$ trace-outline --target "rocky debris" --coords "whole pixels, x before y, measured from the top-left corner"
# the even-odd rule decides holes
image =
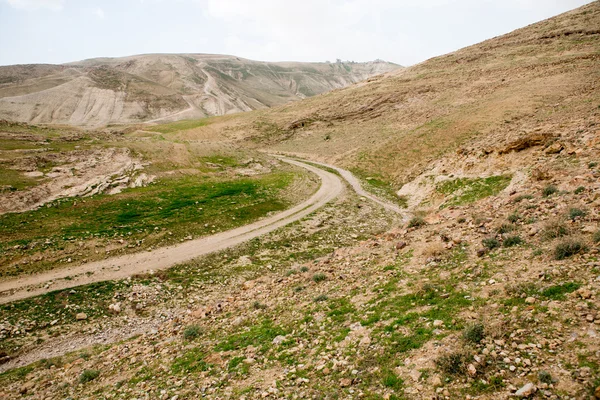
[[[523,398],[532,396],[536,391],[537,389],[533,383],[527,383],[516,392],[515,395],[517,397]]]
[[[527,149],[531,147],[545,145],[551,138],[551,136],[547,134],[539,134],[535,133],[518,139],[510,143],[506,147],[499,151],[499,154],[506,154],[512,152],[518,152]]]
[[[77,313],[75,317],[76,319],[76,320],[80,321],[82,320],[86,320],[88,317],[86,313]]]

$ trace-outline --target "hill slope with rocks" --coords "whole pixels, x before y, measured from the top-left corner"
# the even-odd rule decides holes
[[[347,62],[323,63],[280,62],[276,63],[254,61],[232,56],[199,54],[152,54],[118,58],[93,59],[61,65],[19,65],[0,67],[0,118],[18,122],[64,124],[94,127],[120,123],[132,123],[158,119],[176,120],[219,115],[280,105],[353,84],[375,75],[398,69],[398,65],[381,61],[362,63]]]
[[[4,397],[66,398],[253,399],[307,398],[348,399],[600,399],[600,1],[450,54],[346,88],[285,106],[210,119],[204,125],[169,133],[169,140],[190,143],[208,138],[273,152],[295,153],[312,160],[342,166],[354,172],[367,190],[397,202],[411,216],[408,222],[347,188],[341,197],[297,223],[240,246],[159,272],[55,293],[0,306],[2,350],[6,352],[0,383]],[[35,261],[34,249],[24,246],[11,250],[22,268]],[[102,251],[128,239],[115,236],[92,244]],[[64,258],[83,253],[88,243],[64,248]]]

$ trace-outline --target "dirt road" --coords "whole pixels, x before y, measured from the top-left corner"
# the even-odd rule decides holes
[[[276,155],[280,160],[306,169],[316,174],[322,182],[318,191],[307,200],[285,211],[245,226],[210,236],[150,251],[126,255],[72,267],[60,269],[26,277],[0,282],[0,305],[57,290],[103,281],[122,279],[132,275],[165,269],[201,256],[237,245],[251,239],[270,232],[305,217],[335,198],[342,192],[344,186],[338,176],[303,162]],[[391,211],[398,213],[406,220],[408,216],[406,211],[395,205],[380,199],[364,190],[358,179],[345,169],[322,163],[311,161],[313,163],[336,170],[350,185],[357,194],[374,202]]]
[[[345,189],[342,181],[334,174],[298,161],[279,157],[282,161],[305,168],[318,176],[322,182],[319,190],[307,200],[285,211],[244,226],[210,236],[150,251],[121,256],[77,266],[50,271],[41,274],[0,282],[0,304],[6,303],[43,294],[52,291],[101,281],[122,279],[137,274],[168,268],[200,256],[228,248],[275,230],[310,214],[338,196]]]

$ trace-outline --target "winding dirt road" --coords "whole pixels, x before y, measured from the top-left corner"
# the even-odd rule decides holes
[[[278,155],[273,155],[283,161],[304,168],[317,175],[321,180],[321,186],[309,199],[285,211],[238,228],[190,241],[149,251],[125,255],[72,267],[54,270],[35,275],[0,282],[0,305],[54,291],[102,281],[123,279],[133,275],[165,269],[204,255],[231,247],[275,230],[303,218],[337,197],[344,190],[344,184],[335,174],[297,160]],[[400,214],[405,219],[409,218],[406,211],[395,205],[382,200],[364,190],[359,181],[348,171],[332,165],[310,161],[313,163],[336,170],[359,195],[372,201],[393,212]]]
[[[169,268],[197,257],[231,247],[272,231],[305,217],[335,198],[343,191],[344,185],[338,176],[313,166],[283,157],[278,157],[283,161],[306,169],[317,175],[321,180],[321,186],[309,199],[285,211],[244,226],[210,236],[178,244],[149,251],[121,256],[68,268],[64,268],[26,277],[0,282],[0,304],[7,303],[53,291],[101,281],[122,279],[137,274]]]

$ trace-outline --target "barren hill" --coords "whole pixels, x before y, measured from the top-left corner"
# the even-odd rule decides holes
[[[308,97],[355,83],[375,75],[398,69],[398,65],[381,61],[362,63],[345,62],[327,63],[311,63],[289,62],[271,63],[254,61],[232,56],[199,54],[152,54],[118,58],[102,58],[61,65],[19,65],[0,67],[0,118],[29,123],[58,123],[95,127],[115,123],[132,123],[157,119],[199,118],[269,107]]]
[[[252,140],[277,150],[303,152],[362,171],[367,176],[379,176],[399,187],[432,166],[431,162],[450,151],[486,161],[493,150],[499,150],[511,140],[533,134],[545,135],[554,140],[561,137],[578,140],[599,134],[594,121],[598,117],[600,70],[600,4],[595,2],[581,8],[460,50],[434,58],[420,64],[372,79],[366,82],[297,103],[292,107],[274,108],[258,114],[239,115],[239,119],[252,119],[248,124],[254,131]],[[473,167],[484,167],[480,161],[474,161]],[[240,127],[241,132],[249,132],[249,127]]]

